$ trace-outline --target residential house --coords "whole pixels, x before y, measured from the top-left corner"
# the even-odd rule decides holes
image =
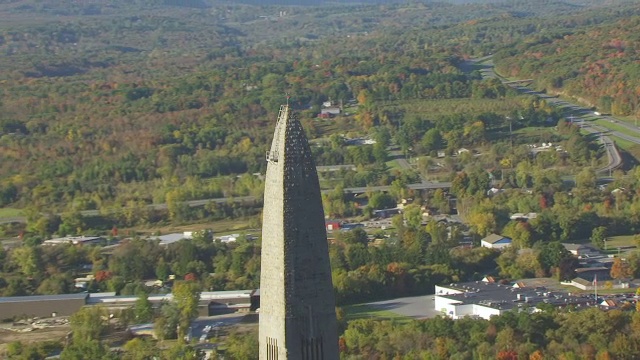
[[[584,244],[566,243],[561,244],[573,255],[577,257],[582,257],[589,256],[600,255],[600,251],[589,245]]]
[[[341,111],[342,110],[338,107],[327,107],[329,108],[325,108],[321,109],[321,115],[323,114],[327,114],[331,116],[333,116],[340,115]]]

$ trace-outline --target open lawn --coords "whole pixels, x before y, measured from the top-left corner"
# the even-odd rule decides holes
[[[626,150],[627,151],[632,148],[635,144],[627,140],[622,139],[614,136],[611,136],[616,144],[618,146],[622,149]]]
[[[525,127],[513,131],[514,140],[519,143],[530,143],[549,142],[558,141],[561,139],[565,139],[566,137],[560,135],[554,127]]]
[[[640,145],[636,144],[624,139],[619,138],[614,135],[609,134],[608,136],[613,140],[618,148],[622,150],[636,161],[640,161]],[[594,136],[594,135],[584,130],[581,130],[582,135],[589,136]],[[604,156],[603,159],[607,159]]]
[[[391,161],[387,161],[385,165],[386,165],[389,171],[394,170],[402,170],[402,168],[396,160],[389,160]]]
[[[616,114],[615,118],[622,121],[638,126],[640,125],[640,117],[632,115],[630,116],[617,116]]]
[[[311,120],[311,125],[315,128],[317,137],[324,137],[328,136],[332,134],[344,134],[350,132],[361,132],[362,130],[356,126],[356,123],[351,119],[347,117],[337,117],[330,119],[319,119]]]
[[[221,220],[202,223],[182,225],[168,225],[163,227],[143,228],[138,228],[134,229],[136,232],[149,234],[159,232],[162,234],[177,233],[187,231],[198,231],[208,229],[213,230],[215,236],[229,234],[235,232],[247,231],[251,232],[255,235],[259,233],[259,229],[252,228],[252,224],[257,224],[259,220],[259,215],[242,218]]]
[[[0,218],[18,217],[23,216],[23,213],[21,209],[9,208],[0,208]]]
[[[620,236],[616,236],[608,237],[606,243],[608,249],[616,249],[619,247],[624,249],[637,246],[637,238],[636,240],[637,235],[624,235]]]
[[[603,119],[597,119],[599,120],[595,120],[595,123],[600,126],[632,136],[640,136],[640,132],[634,131],[631,130],[626,127],[623,126]]]
[[[632,157],[637,160],[640,161],[640,145],[638,144],[633,143],[627,140],[622,139],[615,136],[611,136],[616,144],[619,148],[623,150]]]

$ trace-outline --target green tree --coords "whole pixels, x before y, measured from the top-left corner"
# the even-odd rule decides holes
[[[153,341],[142,338],[135,338],[124,344],[123,349],[125,352],[122,359],[127,360],[131,360],[152,359],[156,358],[159,354],[159,350],[157,346],[153,342]]]
[[[85,342],[88,343],[99,338],[105,332],[108,327],[108,314],[102,307],[97,306],[93,307],[84,307],[70,317],[70,323],[73,334],[73,341],[81,343]]]
[[[200,287],[198,283],[191,281],[176,281],[173,286],[172,292],[174,301],[179,312],[179,322],[180,328],[178,334],[178,339],[181,340],[186,333],[191,321],[197,317],[198,313],[198,305],[200,297]]]
[[[159,340],[174,339],[177,337],[177,331],[180,321],[180,310],[175,302],[166,302],[161,305],[160,310],[160,315],[156,319],[154,323],[154,332]]]
[[[181,359],[188,360],[201,360],[208,359],[203,351],[196,349],[189,345],[180,343],[177,343],[162,352],[162,359],[165,360]],[[213,357],[212,360],[217,358]]]
[[[426,228],[426,232],[430,235],[432,243],[444,243],[448,241],[448,235],[447,226],[440,222],[436,221],[432,219],[427,223]]]
[[[552,268],[556,268],[560,266],[563,260],[573,258],[573,255],[559,242],[551,242],[541,246],[540,252],[538,256],[541,264],[545,271],[548,271]]]
[[[254,331],[249,333],[232,333],[227,342],[227,352],[231,359],[258,359],[258,342],[257,335]]]
[[[369,197],[368,207],[378,210],[379,209],[383,209],[394,208],[396,205],[396,199],[392,196],[386,193],[380,192],[373,192]]]
[[[163,258],[160,258],[157,265],[155,270],[155,274],[157,278],[163,281],[165,281],[169,278],[170,272],[171,271],[169,266],[165,261]]]
[[[37,288],[36,292],[40,294],[62,294],[70,292],[73,288],[73,280],[69,274],[55,274],[43,280]]]
[[[595,188],[596,182],[597,177],[594,170],[588,167],[585,167],[575,176],[576,186],[582,189],[591,189]]]
[[[145,323],[151,321],[153,318],[154,313],[152,304],[148,298],[148,294],[144,291],[139,294],[138,298],[135,303],[134,307],[135,319],[137,323]]]
[[[42,272],[42,262],[40,257],[41,253],[40,247],[35,247],[24,246],[13,249],[11,252],[11,262],[18,266],[23,274],[27,276],[36,276]]]
[[[421,141],[421,145],[425,151],[429,152],[441,149],[443,146],[443,140],[442,135],[438,129],[432,128],[427,131],[424,135]]]
[[[337,239],[349,245],[360,244],[366,247],[369,241],[367,232],[362,228],[356,228],[349,231],[337,233]]]
[[[120,358],[117,354],[110,352],[109,348],[97,340],[89,340],[77,342],[74,339],[74,342],[63,350],[60,355],[60,360],[84,360],[88,359],[105,360],[116,360]]]
[[[607,228],[603,226],[598,226],[593,229],[592,232],[590,239],[593,245],[597,247],[597,248],[604,249],[605,247],[605,243],[607,239]]]
[[[422,211],[419,205],[415,204],[410,204],[404,208],[403,212],[404,218],[408,227],[412,229],[416,230],[421,227],[422,223]]]

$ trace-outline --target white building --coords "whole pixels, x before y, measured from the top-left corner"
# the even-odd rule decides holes
[[[481,246],[484,247],[496,249],[501,249],[511,245],[512,239],[504,236],[493,233],[489,235],[481,240]]]
[[[216,238],[216,240],[219,240],[224,243],[228,243],[237,241],[237,240],[240,236],[240,234],[229,234],[231,235],[226,235]]]
[[[149,236],[148,239],[151,240],[159,240],[159,245],[164,246],[177,242],[184,239],[189,240],[193,238],[193,232],[189,231],[187,232],[179,233],[175,233],[157,236]]]
[[[573,255],[577,257],[592,256],[603,255],[600,251],[596,249],[592,246],[585,244],[566,243],[562,243],[566,250],[567,250]]]
[[[537,218],[537,213],[533,213],[529,212],[531,213],[515,213],[512,215],[510,217],[511,220],[531,220]]]
[[[63,244],[84,245],[88,245],[97,244],[101,243],[104,239],[98,236],[86,236],[70,236],[59,238],[55,238],[43,241],[43,245],[58,245]]]
[[[477,295],[481,292],[470,286],[461,285],[469,289],[458,289],[453,287],[435,286],[436,294],[434,304],[435,309],[454,319],[459,319],[468,316],[479,317],[487,319],[494,315],[499,315],[512,308],[502,307],[503,304],[498,301],[484,301]],[[483,286],[488,283],[481,282],[477,284],[479,289]]]
[[[536,311],[536,304],[545,303],[555,306],[564,306],[572,304],[577,306],[588,305],[588,302],[594,300],[581,297],[570,296],[566,293],[554,292],[542,287],[526,287],[521,281],[517,286],[485,281],[477,281],[435,287],[434,308],[441,313],[454,319],[458,319],[468,316],[490,319],[494,315],[499,315],[512,310],[521,311],[527,309],[527,311]]]

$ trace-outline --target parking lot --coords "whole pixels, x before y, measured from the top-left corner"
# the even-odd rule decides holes
[[[417,319],[431,318],[442,313],[434,309],[434,301],[433,299],[434,295],[426,295],[424,296],[420,296],[399,298],[388,300],[369,303],[365,305],[381,310],[389,311],[401,315]]]
[[[203,343],[207,338],[219,336],[221,331],[223,331],[225,327],[239,323],[246,314],[244,313],[233,313],[233,314],[213,316],[209,317],[200,317],[192,322],[190,338]]]

